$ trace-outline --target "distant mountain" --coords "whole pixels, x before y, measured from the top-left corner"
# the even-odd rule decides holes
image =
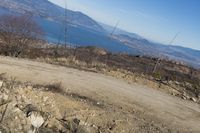
[[[88,16],[80,12],[72,11],[67,9],[67,40],[71,45],[75,45],[86,46],[91,45],[108,49],[109,51],[116,52],[122,52],[131,54],[136,55],[142,55],[167,58],[175,60],[182,61],[189,64],[200,68],[200,51],[182,47],[176,46],[167,45],[163,45],[159,43],[152,42],[134,33],[131,33],[117,28],[112,36],[110,35],[114,28],[115,27],[111,26],[97,22]],[[0,0],[0,14],[4,14],[8,13],[15,14],[24,14],[29,13],[33,14],[38,23],[39,23],[46,33],[46,39],[51,42],[56,43],[64,41],[64,33],[65,15],[65,11],[63,8],[56,5],[52,3],[47,0]]]
[[[132,38],[141,39],[142,39],[144,38],[139,35],[135,33],[131,33],[121,29],[117,28],[116,29],[114,32],[114,34],[122,34],[127,35]],[[114,26],[112,26],[99,22],[100,25],[106,30],[108,34],[111,34],[114,29]]]
[[[46,34],[46,40],[53,43],[63,43],[65,39],[64,36],[64,27],[67,27],[67,42],[72,45],[81,46],[86,46],[90,45],[104,48],[110,50],[108,51],[117,52],[124,52],[134,54],[140,54],[138,51],[128,46],[126,46],[120,42],[109,38],[108,34],[107,34],[105,29],[94,20],[88,16],[80,12],[70,11],[72,10],[67,10],[67,25],[64,26],[65,16],[65,11],[63,8],[56,5],[52,3],[47,0],[1,0],[0,5],[0,14],[12,14],[16,15],[29,13],[33,14],[35,19],[40,25],[42,27]]]
[[[23,14],[30,13],[34,15],[35,16],[39,16],[46,19],[60,23],[65,21],[65,13],[64,9],[52,3],[47,0],[1,0],[0,4],[0,8],[2,8],[18,13]],[[97,31],[104,32],[104,30],[98,23],[88,16],[80,12],[70,11],[72,10],[67,10],[66,18],[67,18],[68,23],[81,26]]]
[[[200,51],[192,49],[179,46],[165,45],[158,43],[153,42],[146,39],[135,33],[131,33],[118,28],[116,28],[116,29],[113,36],[112,34],[112,38],[119,41],[125,45],[137,50],[138,51],[143,55],[151,56],[156,57],[168,58],[174,60],[180,61],[184,61],[186,63],[196,67],[200,67]],[[101,23],[100,24],[110,35],[114,28],[115,27]]]
[[[126,45],[134,49],[138,49],[137,50],[144,55],[156,57],[166,58],[179,61],[182,61],[186,63],[196,67],[200,67],[200,51],[192,49],[179,46],[167,45],[165,45],[149,41],[146,39],[132,37],[128,35],[121,34],[115,35],[117,34],[113,35],[113,39],[117,40]]]

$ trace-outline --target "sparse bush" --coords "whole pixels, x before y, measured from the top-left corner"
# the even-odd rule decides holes
[[[61,82],[55,82],[57,83],[50,84],[45,86],[45,88],[48,88],[48,91],[59,93],[63,93],[64,91],[63,87],[62,86]]]
[[[158,72],[157,72],[153,74],[153,77],[157,80],[161,80],[161,74]]]
[[[0,53],[3,54],[7,56],[13,56],[17,57],[26,50],[28,50],[29,47],[36,47],[36,46],[32,44],[37,44],[37,40],[41,39],[43,35],[43,32],[37,23],[33,20],[32,16],[28,15],[20,16],[7,15],[3,15],[1,16],[0,17]]]

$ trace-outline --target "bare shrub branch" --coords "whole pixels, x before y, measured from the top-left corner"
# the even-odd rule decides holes
[[[32,16],[28,15],[20,16],[7,15],[4,15],[0,16],[0,42],[1,54],[3,54],[9,56],[13,56],[18,57],[19,55],[30,47],[35,47],[33,44],[38,40],[42,39],[42,38],[44,34],[39,25],[33,20]]]

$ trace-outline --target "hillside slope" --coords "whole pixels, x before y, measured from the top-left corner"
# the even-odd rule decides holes
[[[0,4],[0,8],[8,9],[9,10],[18,13],[23,14],[30,13],[34,15],[35,16],[39,16],[48,20],[64,23],[63,21],[65,21],[65,13],[64,9],[52,3],[47,0],[1,0]],[[67,21],[67,22],[73,24],[81,26],[94,30],[103,32],[104,30],[98,23],[88,16],[80,12],[73,11],[71,10],[67,10],[67,15],[66,13]]]
[[[87,72],[69,68],[61,67],[43,63],[30,61],[22,59],[17,59],[1,57],[0,60],[0,73],[6,73],[8,76],[15,77],[19,80],[24,82],[29,81],[33,83],[42,84],[46,84],[57,81],[57,82],[61,82],[63,87],[66,88],[66,92],[72,92],[77,93],[81,95],[86,96],[99,102],[99,104],[103,103],[104,105],[108,105],[107,109],[108,113],[110,109],[116,110],[120,109],[123,113],[121,115],[117,112],[114,111],[112,114],[119,114],[120,116],[116,121],[118,124],[123,123],[127,126],[131,126],[129,132],[138,121],[144,123],[138,127],[134,126],[137,130],[145,132],[149,131],[156,132],[200,132],[200,118],[198,117],[200,114],[200,107],[198,104],[187,101],[182,100],[154,89],[144,86],[136,84],[128,83],[124,81],[100,74],[97,73]],[[128,128],[123,130],[128,130]]]
[[[188,48],[180,47],[181,46],[164,45],[150,41],[134,33],[130,33],[120,29],[116,29],[116,30],[111,38],[110,35],[114,27],[103,24],[97,22],[88,16],[80,12],[72,11],[67,9],[67,41],[73,45],[80,46],[86,46],[90,45],[105,48],[113,52],[122,52],[136,55],[140,54],[141,55],[145,55],[149,56],[167,58],[173,60],[181,61],[189,65],[200,68],[200,51]],[[63,8],[56,5],[52,3],[47,0],[1,0],[0,5],[0,14],[4,14],[9,12],[21,14],[30,13],[34,15],[39,23],[46,32],[46,39],[50,42],[56,43],[60,42],[64,42],[64,30],[65,12]]]

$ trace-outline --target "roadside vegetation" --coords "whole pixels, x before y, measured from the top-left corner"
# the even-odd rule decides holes
[[[18,16],[8,15],[4,15],[0,16],[0,44],[1,54],[8,56],[11,56],[18,57],[26,51],[30,50],[32,48],[38,47],[39,43],[41,38],[43,38],[43,32],[37,23],[33,20],[31,15]]]
[[[0,132],[4,133],[16,133],[20,132],[37,133],[87,133],[108,132],[112,130],[116,131],[115,127],[118,127],[122,130],[121,126],[123,126],[122,124],[118,124],[118,126],[110,120],[106,121],[105,117],[110,117],[110,119],[114,119],[113,116],[110,116],[105,113],[106,109],[102,109],[102,105],[96,101],[85,96],[79,95],[68,92],[63,92],[64,90],[60,83],[54,83],[43,85],[34,84],[27,82],[25,83],[19,82],[12,78],[7,79],[3,73],[0,76]],[[93,114],[98,115],[102,114],[102,113],[107,115],[101,116],[104,119],[93,117]],[[127,126],[127,132],[131,128]],[[112,129],[109,128],[113,125]]]
[[[0,76],[0,132],[6,133],[15,132],[44,133],[99,133],[122,132],[172,132],[169,125],[163,123],[158,119],[152,116],[145,114],[143,110],[138,110],[131,106],[131,107],[121,104],[112,104],[105,100],[96,98],[82,94],[75,93],[71,88],[64,88],[60,82],[45,84],[34,84],[30,82],[19,82],[13,77],[9,77],[3,72]],[[74,68],[97,73],[101,73],[125,80],[129,83],[137,83],[155,88],[186,100],[190,100],[200,104],[200,70],[186,65],[180,62],[166,59],[161,60],[157,58],[138,55],[131,55],[123,53],[112,53],[102,48],[98,48],[93,46],[81,47],[66,47],[61,44],[49,44],[43,40],[44,33],[40,27],[30,15],[20,16],[5,15],[0,17],[0,55],[18,58],[24,58],[48,63],[61,66]]]
[[[158,58],[137,55],[133,55],[116,53],[112,53],[104,49],[91,46],[85,47],[65,47],[61,44],[51,45],[42,40],[44,33],[38,24],[34,20],[30,15],[20,16],[5,15],[0,17],[0,54],[5,56],[9,56],[21,58],[25,58],[32,59],[58,65],[66,66],[93,72],[98,72],[106,74],[111,75],[118,78],[122,78],[130,82],[136,82],[144,84],[167,92],[173,95],[178,96],[184,99],[188,99],[198,103],[200,96],[200,70],[194,68],[186,65],[186,64],[176,61],[165,59],[160,60],[155,70],[155,66],[158,61]]]

